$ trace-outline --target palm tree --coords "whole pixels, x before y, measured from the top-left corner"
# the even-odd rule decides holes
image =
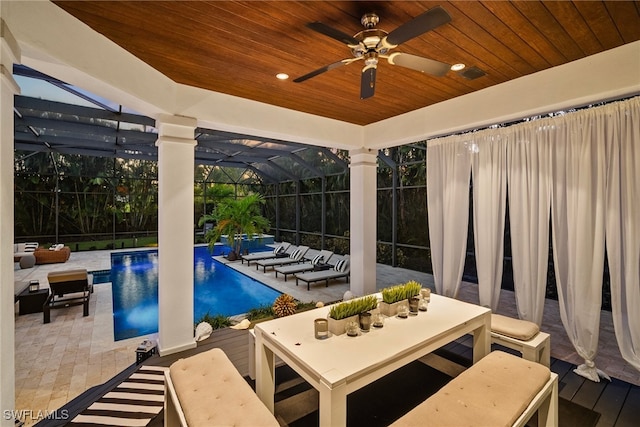
[[[239,199],[228,198],[220,201],[214,210],[211,215],[205,215],[200,219],[199,223],[214,220],[216,225],[206,233],[205,238],[211,250],[222,235],[227,235],[230,242],[233,242],[232,251],[229,255],[227,259],[232,260],[236,259],[241,250],[242,236],[245,233],[250,240],[253,235],[262,233],[268,229],[270,225],[268,220],[261,215],[260,205],[265,203],[263,196],[256,194],[251,194],[243,198]]]

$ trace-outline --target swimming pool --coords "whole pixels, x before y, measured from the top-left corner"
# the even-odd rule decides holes
[[[120,253],[111,253],[111,275],[113,304],[114,338],[120,340],[158,332],[158,254],[157,250]],[[272,303],[281,293],[213,259],[207,247],[194,247],[194,323],[206,314],[230,316],[246,313],[250,309]]]

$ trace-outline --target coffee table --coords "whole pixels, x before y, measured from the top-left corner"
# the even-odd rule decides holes
[[[320,426],[342,426],[346,425],[347,405],[347,395],[466,334],[473,333],[473,358],[475,363],[490,352],[490,331],[491,311],[487,308],[432,294],[427,312],[403,319],[393,317],[386,319],[383,328],[375,329],[356,337],[350,337],[345,334],[322,340],[314,339],[314,319],[327,317],[329,306],[257,324],[254,329],[256,348],[256,393],[270,410],[274,412],[275,364],[276,356],[290,366],[319,392],[319,410]]]

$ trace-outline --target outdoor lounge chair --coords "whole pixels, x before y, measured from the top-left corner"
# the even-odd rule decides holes
[[[273,267],[291,264],[298,264],[303,262],[304,256],[310,248],[307,246],[300,246],[290,252],[289,258],[276,258],[256,261],[256,271],[259,267],[263,267],[263,272],[266,272],[267,267]]]
[[[298,282],[302,281],[307,283],[307,290],[310,290],[310,284],[315,282],[324,281],[327,288],[329,284],[329,280],[342,278],[346,278],[349,283],[350,271],[349,255],[345,255],[343,259],[336,261],[332,269],[320,271],[314,271],[300,274],[296,274],[296,286],[298,286]]]
[[[74,269],[76,270],[55,271],[49,273],[47,277],[51,291],[43,306],[43,315],[45,324],[50,322],[50,309],[63,308],[73,305],[83,304],[83,316],[89,316],[89,307],[90,295],[92,291],[92,275],[87,273],[87,269]]]
[[[288,257],[290,254],[291,243],[283,242],[281,244],[275,247],[273,251],[264,251],[242,256],[241,261],[242,265],[246,260],[249,267],[251,261],[255,261],[280,257]]]
[[[304,257],[312,262],[308,263],[304,263],[291,265],[283,265],[279,266],[274,269],[276,278],[278,277],[278,273],[283,274],[286,282],[287,278],[287,275],[301,273],[314,270],[316,271],[331,268],[331,265],[327,263],[333,255],[333,251],[323,250],[311,257],[308,254]]]

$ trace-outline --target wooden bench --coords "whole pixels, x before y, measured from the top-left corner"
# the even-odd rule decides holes
[[[525,426],[528,420],[537,412],[538,416],[538,426],[558,427],[558,377],[545,366],[501,351],[494,351],[466,370],[448,383],[437,392],[391,425],[393,427],[406,427],[410,426],[435,427]]]
[[[493,313],[491,323],[491,342],[520,352],[525,359],[542,364],[547,367],[550,367],[550,338],[549,334],[540,331],[538,326],[535,323],[524,320],[512,318]]]
[[[254,391],[221,349],[215,348],[174,362],[165,374],[164,426],[203,427],[218,426],[255,427],[264,426],[279,427],[278,421],[257,396]]]
[[[88,274],[87,269],[76,269],[72,270],[56,271],[48,273],[47,277],[51,291],[43,307],[44,324],[50,323],[50,309],[62,308],[74,305],[83,304],[83,316],[89,316],[89,309],[90,295],[92,291],[92,275]]]

